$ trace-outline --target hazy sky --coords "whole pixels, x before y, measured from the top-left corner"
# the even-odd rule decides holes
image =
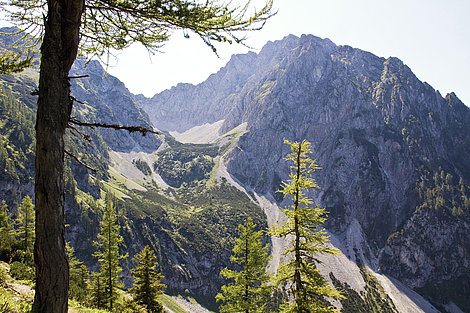
[[[260,31],[248,33],[248,43],[258,51],[269,40],[278,40],[289,34],[311,34],[324,38],[328,38],[338,45],[347,45],[369,51],[381,57],[393,56],[402,59],[422,81],[426,81],[445,96],[449,92],[454,91],[465,104],[470,105],[470,0],[322,0],[273,0],[278,14],[268,21],[264,29]],[[219,46],[220,58],[216,57],[195,34],[186,40],[182,34],[175,34],[158,55],[150,56],[142,47],[136,46],[118,54],[118,59],[113,61],[108,71],[120,78],[132,92],[149,96],[182,82],[197,83],[201,82],[228,62],[232,53],[244,53],[248,49],[235,45]],[[257,7],[261,7],[264,1],[256,0],[252,3]]]
[[[428,82],[444,96],[453,90],[463,102],[470,106],[470,0],[291,0],[274,0],[274,5],[279,13],[268,21],[263,30],[245,34],[250,38],[247,42],[257,52],[269,40],[279,40],[289,34],[311,34],[324,38],[328,38],[338,45],[347,45],[369,51],[381,57],[396,56],[410,67],[420,80]],[[202,41],[193,34],[190,39],[185,39],[182,33],[176,33],[162,49],[162,53],[151,55],[138,45],[117,53],[117,59],[111,59],[108,71],[122,80],[132,92],[151,96],[180,82],[200,83],[227,63],[232,53],[246,53],[248,49],[238,45],[225,45],[217,47],[221,58],[216,57]],[[259,8],[264,4],[264,0],[252,0],[252,4]],[[243,3],[247,0],[232,0],[233,3]]]

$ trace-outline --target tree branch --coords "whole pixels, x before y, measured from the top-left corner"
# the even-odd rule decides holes
[[[159,133],[153,130],[146,128],[142,126],[124,126],[117,124],[95,123],[88,123],[79,121],[73,118],[69,118],[69,122],[80,126],[92,127],[109,128],[117,130],[126,130],[130,133],[136,132],[140,132],[144,137],[147,133],[159,134]]]
[[[75,96],[70,95],[70,98],[71,100],[81,104],[86,104],[84,102],[79,100],[74,97]]]
[[[77,79],[89,77],[89,75],[81,75],[77,76],[68,76],[68,79]]]

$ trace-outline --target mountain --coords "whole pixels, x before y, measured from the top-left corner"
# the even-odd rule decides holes
[[[265,45],[259,54],[234,55],[226,66],[197,86],[182,84],[159,94],[142,104],[156,127],[181,133],[191,128],[220,121],[220,134],[241,124],[246,124],[246,132],[225,158],[228,171],[244,187],[257,193],[271,195],[282,206],[277,190],[281,180],[287,178],[287,167],[282,158],[287,152],[282,138],[311,141],[314,156],[323,169],[316,178],[322,190],[311,195],[329,210],[328,230],[347,239],[348,233],[357,221],[366,239],[366,247],[347,247],[361,253],[349,255],[352,260],[364,262],[392,277],[397,278],[438,304],[458,303],[463,310],[470,311],[469,298],[469,230],[470,133],[470,110],[452,93],[443,97],[429,85],[418,80],[411,70],[397,58],[381,58],[367,52],[347,46],[337,46],[327,39],[304,35],[299,38],[292,36]],[[437,206],[426,200],[426,193],[443,200]],[[448,181],[434,183],[434,175],[449,177]],[[448,292],[440,292],[443,286],[451,286]]]
[[[92,254],[105,197],[112,197],[117,208],[124,242],[123,250],[133,256],[148,243],[155,251],[170,292],[192,296],[214,308],[213,297],[223,282],[218,272],[230,264],[229,258],[238,225],[250,215],[262,230],[280,218],[279,208],[288,203],[276,192],[281,181],[288,178],[288,165],[282,158],[289,152],[282,139],[311,141],[315,159],[322,168],[315,177],[321,189],[309,195],[330,211],[326,225],[332,242],[343,254],[322,260],[321,270],[330,281],[345,290],[349,300],[341,302],[344,312],[462,312],[469,312],[470,208],[470,110],[452,93],[443,97],[429,85],[419,81],[405,64],[396,58],[381,58],[367,52],[308,35],[291,36],[266,44],[260,52],[233,56],[226,66],[199,85],[180,84],[151,98],[131,94],[118,79],[106,73],[98,62],[78,60],[73,67],[73,75],[89,75],[72,81],[72,95],[77,99],[72,116],[80,121],[153,127],[160,133],[144,136],[120,131],[74,126],[66,133],[67,150],[97,172],[87,169],[72,158],[66,158],[66,208],[67,236],[77,255],[89,268],[97,270]],[[14,212],[17,199],[33,192],[35,98],[29,94],[36,88],[37,67],[23,73],[1,76],[0,119],[0,164],[5,165],[0,173],[0,195]],[[264,238],[272,242],[273,268],[279,263],[282,244],[277,238]],[[130,284],[129,269],[134,265],[130,262],[124,265],[126,286]]]

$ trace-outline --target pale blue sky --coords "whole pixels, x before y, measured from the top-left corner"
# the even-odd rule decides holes
[[[465,104],[470,105],[470,0],[321,0],[273,0],[279,13],[269,21],[263,30],[246,34],[250,37],[248,43],[257,51],[269,40],[278,40],[291,33],[296,35],[311,34],[324,38],[328,38],[338,45],[348,45],[368,51],[382,57],[394,56],[403,60],[421,80],[425,81],[440,91],[443,96],[453,90]],[[161,51],[165,52],[151,57],[144,49],[136,46],[118,54],[118,59],[111,62],[109,72],[122,80],[132,92],[151,96],[180,82],[199,83],[215,72],[229,60],[232,53],[244,53],[248,49],[238,46],[229,46],[219,47],[220,60],[195,36],[185,40],[182,34],[176,34]],[[260,7],[265,1],[255,0],[253,5]]]

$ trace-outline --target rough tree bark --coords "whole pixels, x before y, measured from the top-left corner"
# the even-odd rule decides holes
[[[67,312],[68,302],[69,269],[65,246],[64,200],[64,180],[63,176],[64,160],[64,133],[72,110],[73,102],[70,97],[69,71],[77,55],[79,39],[80,22],[84,7],[84,0],[49,0],[43,42],[41,46],[41,60],[39,84],[39,92],[36,129],[36,166],[35,197],[36,213],[36,239],[34,251],[36,268],[36,289],[33,307],[33,312],[47,312],[56,313]]]

